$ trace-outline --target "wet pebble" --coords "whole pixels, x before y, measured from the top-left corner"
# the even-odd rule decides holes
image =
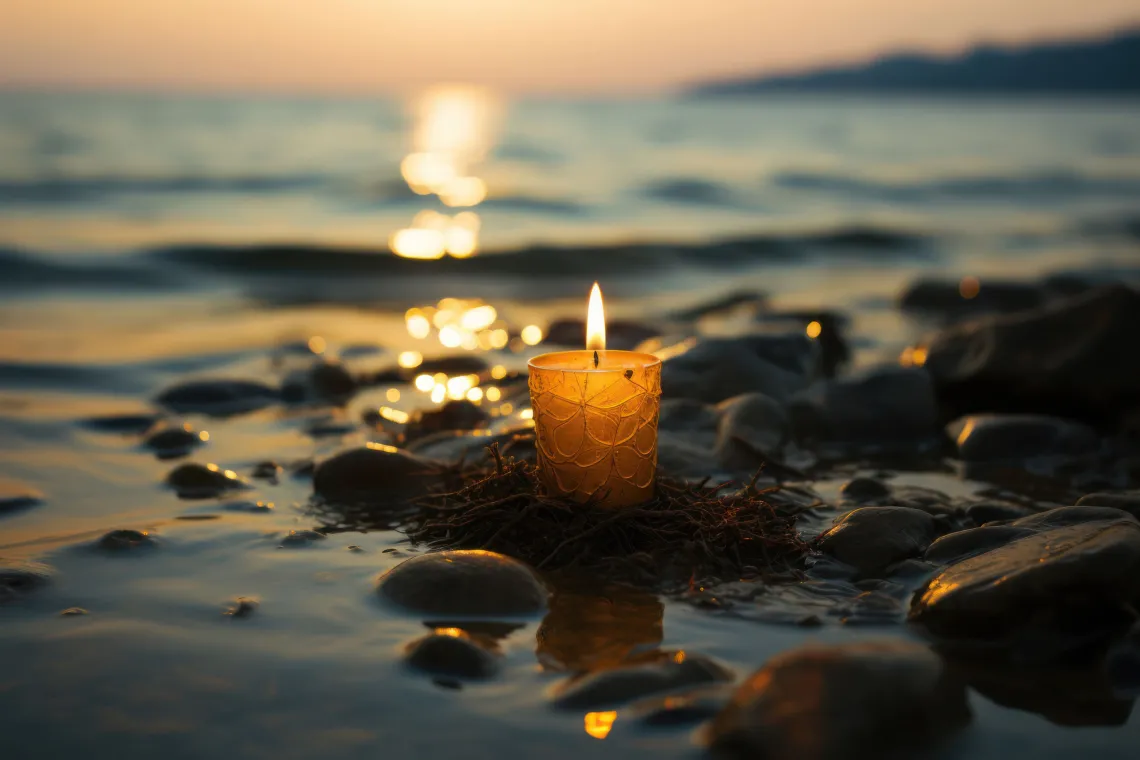
[[[414,413],[404,431],[405,438],[409,441],[435,433],[447,431],[466,431],[485,427],[489,418],[486,412],[467,400],[453,400],[436,409],[423,409]]]
[[[231,602],[223,614],[237,619],[251,617],[259,606],[259,600],[247,597],[238,597]]]
[[[1076,506],[1087,506],[1115,508],[1129,513],[1140,520],[1140,490],[1134,491],[1103,493],[1094,493],[1086,495],[1077,501]]]
[[[714,753],[733,758],[763,757],[769,760],[801,760],[805,758],[852,759],[868,757],[868,747],[875,747],[874,755],[931,749],[938,740],[968,724],[970,717],[965,688],[948,676],[940,658],[925,647],[901,640],[880,640],[833,646],[805,646],[777,656],[743,683],[706,733]]]
[[[983,501],[969,504],[963,508],[967,516],[977,525],[983,525],[990,522],[1015,520],[1033,514],[1033,510],[1021,505],[1011,503],[995,501]]]
[[[61,611],[59,614],[66,617],[75,616],[85,616],[90,614],[88,610],[80,607],[71,607]]]
[[[857,477],[844,484],[840,489],[840,495],[846,500],[853,502],[863,502],[884,499],[890,495],[890,488],[880,480],[868,477]]]
[[[165,483],[175,490],[180,498],[189,499],[202,499],[219,497],[230,491],[249,488],[233,471],[221,469],[217,464],[186,463],[178,466],[167,475]]]
[[[143,435],[155,427],[161,420],[160,415],[150,414],[124,414],[89,418],[82,421],[82,425],[94,431],[124,435]]]
[[[548,590],[529,567],[509,557],[488,551],[461,550],[431,553],[408,559],[380,576],[377,581],[377,592],[380,598],[412,612],[443,616],[508,617],[537,614],[546,608]]]
[[[241,501],[231,501],[220,505],[220,508],[232,512],[267,513],[272,511],[275,506],[273,502],[243,500]]]
[[[33,591],[48,584],[55,573],[53,568],[43,563],[21,560],[11,560],[0,557],[0,603],[13,599],[22,594]]]
[[[180,414],[198,413],[215,416],[228,416],[246,413],[267,407],[279,401],[281,396],[277,390],[259,382],[238,380],[201,380],[182,383],[168,389],[158,396],[157,403]]]
[[[820,550],[853,567],[863,576],[872,576],[883,573],[890,565],[905,559],[922,556],[939,531],[932,516],[920,510],[903,507],[862,507],[843,516],[826,532],[819,536],[817,543]]]
[[[684,693],[648,698],[641,700],[630,706],[627,712],[628,718],[646,726],[659,727],[689,726],[704,722],[720,712],[731,697],[732,689],[728,684],[696,688]]]
[[[986,414],[967,416],[947,425],[947,433],[956,440],[959,459],[971,463],[1010,462],[1045,457],[1069,457],[1095,454],[1100,445],[1096,432],[1082,424],[1042,415],[1012,415]]]
[[[265,460],[254,465],[249,476],[259,479],[276,480],[281,472],[282,467],[272,460]]]
[[[754,470],[780,452],[790,435],[788,419],[783,407],[773,399],[759,393],[748,393],[725,400],[717,406],[719,414],[715,450],[721,465],[728,470]]]
[[[858,375],[821,382],[789,399],[788,409],[793,435],[802,442],[824,441],[856,443],[902,443],[933,438],[938,434],[939,412],[933,386],[928,375],[922,369],[888,367],[868,371]]]
[[[364,447],[343,451],[319,463],[314,469],[313,478],[314,491],[320,496],[331,501],[351,501],[368,500],[383,503],[398,502],[425,492],[436,479],[432,473],[439,468],[433,461],[390,446],[371,444]]]
[[[44,496],[41,492],[21,482],[0,478],[0,516],[21,511],[42,505]]]
[[[476,641],[465,632],[458,629],[439,629],[433,633],[418,639],[407,646],[405,653],[405,661],[409,666],[426,673],[444,678],[467,679],[485,679],[494,676],[498,672],[500,656]]]
[[[98,548],[111,552],[123,552],[156,547],[158,543],[150,532],[131,529],[117,529],[109,532],[102,536],[97,543]]]
[[[922,625],[946,645],[987,646],[996,651],[1017,652],[1019,657],[1054,658],[1102,640],[1119,626],[1125,609],[1140,602],[1140,525],[1133,518],[1068,524],[1064,519],[1054,528],[1045,513],[1013,522],[1012,527],[1029,527],[1036,532],[951,565],[940,572],[913,598],[909,619]]]
[[[656,694],[685,691],[697,686],[721,682],[732,682],[733,672],[705,655],[675,652],[663,662],[603,670],[562,682],[554,689],[553,704],[559,708],[578,710],[597,710],[615,707],[634,700]]]
[[[144,446],[152,451],[160,459],[170,459],[185,456],[208,440],[209,436],[205,431],[196,431],[190,424],[186,423],[179,426],[165,427],[149,435],[144,442]]]
[[[323,362],[314,366],[309,372],[309,382],[314,392],[320,397],[333,400],[346,399],[357,391],[357,382],[344,365],[336,362]]]
[[[662,369],[662,388],[664,397],[694,399],[714,404],[745,393],[759,392],[781,402],[808,384],[818,371],[818,355],[810,340],[801,333],[792,335],[754,336],[739,338],[702,338],[689,350],[664,362]]]
[[[315,542],[325,540],[326,536],[319,532],[312,530],[306,529],[304,530],[294,530],[289,532],[282,540],[280,544],[280,548],[301,548],[309,546]]]
[[[1033,534],[1032,528],[1021,528],[1010,525],[1001,526],[987,526],[955,532],[941,537],[933,542],[926,551],[924,558],[929,562],[937,564],[949,564],[1005,545],[1017,539]]]

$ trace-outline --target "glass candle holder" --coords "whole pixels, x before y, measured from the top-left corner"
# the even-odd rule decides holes
[[[623,507],[645,502],[653,496],[656,473],[661,361],[651,354],[615,350],[551,352],[529,360],[529,384],[536,435],[538,475],[549,494],[608,507]]]

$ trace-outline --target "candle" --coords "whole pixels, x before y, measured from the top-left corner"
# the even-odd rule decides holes
[[[542,354],[529,360],[529,385],[536,433],[538,473],[548,494],[567,497],[580,502],[593,501],[602,506],[617,507],[639,504],[652,497],[655,483],[661,360],[650,354],[606,349],[603,307],[600,288],[594,283],[587,313],[586,350]]]

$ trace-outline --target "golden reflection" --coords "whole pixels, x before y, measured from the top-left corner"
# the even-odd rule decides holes
[[[969,300],[975,298],[980,292],[980,280],[974,276],[967,276],[962,278],[959,284],[959,292],[962,298]]]
[[[435,381],[431,375],[425,374],[421,374],[416,377],[414,383],[416,388],[422,392],[429,392],[435,387]]]
[[[927,348],[922,346],[909,347],[904,350],[900,357],[900,365],[904,367],[922,367],[925,363],[927,358],[928,352]]]
[[[443,402],[446,396],[447,391],[445,385],[436,385],[432,390],[430,397],[433,403],[439,404]]]
[[[389,407],[385,406],[379,408],[378,412],[381,417],[392,422],[399,424],[406,424],[409,420],[409,416],[407,412]]]
[[[485,390],[484,395],[488,402],[498,402],[501,398],[501,391],[496,386],[490,386]]]
[[[417,367],[423,362],[423,357],[421,353],[416,351],[406,351],[399,354],[397,361],[400,367],[409,369]]]
[[[491,370],[491,375],[493,379],[500,380],[505,378],[507,374],[507,370],[505,366],[501,365],[494,365]]]
[[[386,393],[386,399],[390,402],[397,402],[400,400],[401,396],[399,389],[395,388],[389,388]]]
[[[326,346],[326,342],[324,338],[319,336],[312,336],[308,342],[308,346],[311,351],[316,354],[320,354],[324,353]]]
[[[601,740],[605,739],[611,731],[617,715],[616,711],[608,711],[604,712],[590,712],[585,714],[584,721],[584,727],[587,734],[594,738]]]
[[[975,427],[975,422],[974,418],[969,418],[958,435],[956,442],[959,446],[963,445],[972,433]]]
[[[484,393],[482,389],[478,387],[473,387],[467,391],[466,398],[473,403],[479,404],[482,400],[484,396]]]
[[[436,195],[445,206],[456,208],[472,208],[483,202],[488,194],[484,179],[470,173],[484,158],[494,141],[499,103],[487,90],[471,87],[448,86],[432,88],[419,97],[414,104],[413,151],[402,160],[400,169],[404,180],[415,193],[422,195]],[[393,234],[389,242],[391,250],[398,255],[409,258],[437,259],[447,255],[459,258],[469,257],[477,253],[480,219],[474,211],[463,211],[451,217],[432,211],[418,214],[410,226]]]
[[[390,445],[373,442],[366,442],[366,448],[381,451],[388,453],[399,453],[399,449]]]
[[[806,334],[809,338],[814,339],[818,338],[822,331],[821,323],[813,320],[806,326]]]
[[[656,595],[616,585],[592,588],[583,583],[556,589],[550,601],[550,607],[536,634],[536,655],[544,668],[583,673],[616,668],[649,659],[656,661],[662,656],[658,648],[663,638],[663,604]]]
[[[533,420],[533,409],[527,408],[520,411],[519,415],[520,419],[525,420]]]

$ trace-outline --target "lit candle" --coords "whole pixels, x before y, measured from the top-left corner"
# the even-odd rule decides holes
[[[549,494],[563,496],[582,502],[593,500],[601,506],[616,507],[640,504],[653,496],[656,469],[661,360],[650,354],[606,349],[603,307],[600,288],[594,283],[588,309],[585,350],[544,354],[529,360],[529,385],[536,433],[539,476]]]

